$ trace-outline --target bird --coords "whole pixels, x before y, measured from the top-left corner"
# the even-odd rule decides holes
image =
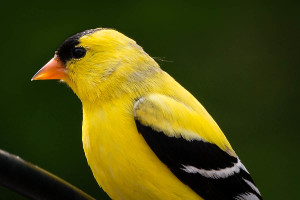
[[[82,128],[82,139],[83,147],[87,161],[98,184],[108,194],[111,199],[120,200],[231,200],[261,200],[262,196],[246,168],[242,163],[218,125],[198,100],[158,65],[156,61],[150,56],[132,39],[114,29],[108,28],[97,28],[83,31],[68,38],[58,47],[53,58],[46,64],[33,76],[32,80],[43,80],[56,79],[67,84],[74,92],[82,102],[83,115]]]

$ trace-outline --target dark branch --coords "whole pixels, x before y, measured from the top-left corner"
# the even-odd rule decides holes
[[[23,160],[17,156],[8,153],[0,149],[0,185],[1,185],[32,199],[41,200],[55,200],[59,199],[70,200],[90,200],[95,199],[74,186],[50,173],[34,165]]]

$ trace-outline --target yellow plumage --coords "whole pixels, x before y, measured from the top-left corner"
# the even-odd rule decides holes
[[[162,199],[202,199],[195,191],[178,179],[158,157],[148,145],[143,136],[138,132],[135,120],[146,126],[150,127],[157,132],[162,132],[169,137],[182,138],[187,141],[200,140],[214,144],[229,155],[236,158],[236,154],[218,126],[200,103],[186,90],[158,66],[156,62],[133,40],[114,30],[108,29],[97,29],[77,37],[77,43],[73,48],[82,47],[87,51],[81,59],[69,58],[64,63],[66,76],[60,78],[69,85],[82,101],[83,113],[82,141],[87,160],[98,183],[108,194],[113,199],[135,199],[139,200]],[[58,58],[60,53],[58,49]]]

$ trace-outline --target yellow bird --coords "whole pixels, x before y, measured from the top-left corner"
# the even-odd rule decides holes
[[[205,109],[194,97],[159,66],[136,42],[117,31],[110,29],[99,28],[84,31],[68,38],[57,50],[54,57],[39,71],[35,75],[31,80],[58,79],[67,83],[81,100],[83,109],[82,141],[86,157],[89,165],[97,182],[112,199],[119,200],[232,200],[256,200],[262,198],[249,173],[241,162],[217,124]]]

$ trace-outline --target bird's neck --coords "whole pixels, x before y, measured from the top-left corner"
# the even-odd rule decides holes
[[[128,97],[132,99],[135,99],[142,96],[145,93],[153,91],[159,81],[156,81],[160,76],[163,72],[155,62],[153,63],[144,63],[138,66],[134,66],[127,64],[122,65],[124,66],[118,66],[114,72],[104,79],[97,84],[91,85],[87,88],[83,90],[75,92],[81,100],[83,104],[100,104],[111,101]]]

